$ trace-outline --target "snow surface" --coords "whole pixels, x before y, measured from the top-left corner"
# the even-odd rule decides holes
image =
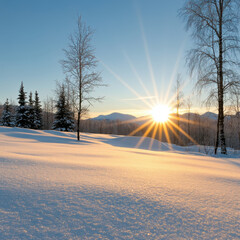
[[[240,160],[238,155],[225,157],[220,156],[216,158],[195,152],[188,153],[185,148],[175,146],[169,151],[169,145],[164,143],[159,146],[159,142],[146,138],[139,148],[135,147],[140,138],[109,135],[91,134],[83,133],[81,142],[76,141],[75,133],[68,133],[53,131],[44,131],[14,128],[0,127],[0,234],[0,239],[140,239],[240,239]],[[152,143],[152,150],[147,150]]]

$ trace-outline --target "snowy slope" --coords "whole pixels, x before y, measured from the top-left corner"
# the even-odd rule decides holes
[[[159,146],[159,142],[153,140],[152,145],[154,151],[147,150],[152,140],[146,139],[139,147],[144,149],[134,148],[140,138],[94,134],[82,134],[82,140],[79,144],[75,139],[75,134],[52,131],[40,131],[0,127],[0,223],[0,239],[149,239],[240,239],[240,158],[216,158],[195,153],[191,155],[179,147],[174,147],[173,151],[168,150],[169,146],[165,144]],[[161,147],[162,151],[156,151]]]

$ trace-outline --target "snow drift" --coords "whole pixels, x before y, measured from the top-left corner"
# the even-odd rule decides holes
[[[74,133],[68,133],[53,131],[43,131],[15,128],[0,127],[0,177],[0,239],[240,239],[240,233],[240,194],[240,159],[236,157],[216,158],[197,153],[188,153],[182,148],[175,146],[170,150],[168,145],[146,139],[141,143],[140,148],[134,148],[141,138],[109,135],[91,134],[83,133],[81,142],[77,142]],[[152,143],[152,150],[147,150]]]

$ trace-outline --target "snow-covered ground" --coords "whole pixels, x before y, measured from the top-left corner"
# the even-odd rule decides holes
[[[0,127],[0,239],[139,239],[240,239],[240,157],[222,157],[214,158],[203,154],[184,151],[184,148],[176,147],[169,152],[169,145],[146,139],[138,148],[134,148],[141,138],[82,133],[82,142],[76,142],[74,133],[65,133],[53,131],[39,131],[16,128],[10,128]],[[147,150],[150,144],[153,150]]]

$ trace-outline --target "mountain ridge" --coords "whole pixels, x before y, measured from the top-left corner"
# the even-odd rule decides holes
[[[107,121],[117,120],[126,121],[138,119],[134,116],[129,114],[125,114],[117,112],[113,112],[113,113],[106,115],[100,115],[94,118],[90,118],[90,120],[109,120]]]
[[[140,119],[145,117],[147,116],[135,117],[134,115],[121,113],[119,112],[115,112],[105,115],[100,115],[96,117],[92,118],[89,118],[89,120],[109,120],[107,121],[116,120],[126,121],[129,120],[135,120]],[[217,119],[218,114],[211,112],[206,112],[202,114],[199,114],[190,112],[190,118],[197,115],[205,118],[209,118],[215,120]],[[187,117],[189,113],[186,113],[179,115],[185,118],[187,118]]]
[[[150,117],[148,115],[139,117],[133,116],[135,115],[121,113],[119,112],[114,112],[109,114],[104,115],[100,115],[96,117],[87,119],[90,120],[96,120],[100,121],[104,120],[109,121],[114,121],[118,120],[123,121],[131,121],[145,119]],[[216,121],[218,117],[218,114],[213,112],[212,112],[209,111],[202,114],[194,113],[193,112],[180,114],[180,117],[187,119],[193,120],[195,117],[199,116],[202,118],[214,120]],[[234,115],[225,115],[226,119],[227,118],[236,116]],[[172,113],[172,115],[175,115],[175,113]]]

